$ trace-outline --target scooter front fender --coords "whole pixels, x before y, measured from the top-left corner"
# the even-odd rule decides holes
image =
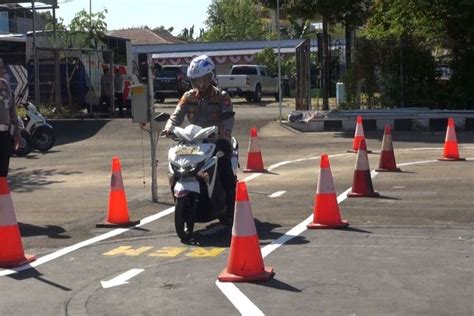
[[[194,179],[184,180],[185,179],[180,179],[175,183],[174,190],[174,196],[178,198],[186,195],[190,192],[195,192],[199,194],[200,193],[200,189],[198,181]]]

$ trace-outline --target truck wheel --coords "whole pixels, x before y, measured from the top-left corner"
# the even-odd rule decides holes
[[[257,103],[259,103],[261,100],[261,86],[259,85],[257,85],[253,96],[253,101]]]

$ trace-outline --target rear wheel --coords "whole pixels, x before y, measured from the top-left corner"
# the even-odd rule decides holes
[[[192,236],[194,225],[194,217],[197,201],[195,193],[191,193],[182,197],[176,198],[175,209],[175,226],[176,232],[180,239],[184,242],[189,241]]]
[[[253,97],[253,101],[257,103],[259,103],[261,100],[261,86],[258,84],[256,87]]]

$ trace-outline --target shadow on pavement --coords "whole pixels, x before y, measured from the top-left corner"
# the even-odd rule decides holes
[[[66,232],[64,228],[55,225],[37,226],[29,224],[19,222],[18,224],[21,232],[21,237],[42,236],[46,236],[50,238],[57,239],[67,239],[72,238],[68,235],[60,235]]]
[[[10,190],[14,192],[32,192],[42,187],[56,183],[61,183],[65,181],[51,180],[51,177],[58,176],[66,176],[80,174],[83,172],[75,171],[68,172],[66,171],[59,171],[55,169],[46,170],[44,169],[35,169],[30,171],[23,167],[24,168],[18,168],[10,169],[9,178],[11,181],[10,186]]]
[[[71,291],[73,290],[69,288],[56,283],[52,281],[46,279],[41,276],[44,274],[42,274],[34,268],[31,268],[24,271],[8,276],[9,277],[16,280],[21,281],[31,279],[35,279],[46,284],[64,291]]]
[[[292,286],[277,279],[273,278],[266,282],[258,282],[254,284],[259,285],[275,289],[288,291],[291,292],[296,292],[298,293],[303,291],[299,289]]]
[[[55,132],[56,138],[55,146],[77,142],[91,137],[98,133],[111,119],[89,119],[85,120],[77,119],[75,120],[49,120],[49,122],[53,127]]]

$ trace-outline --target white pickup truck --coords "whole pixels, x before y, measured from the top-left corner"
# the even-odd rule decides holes
[[[278,102],[278,97],[279,93],[278,88],[278,78],[272,75],[266,66],[258,65],[234,65],[231,70],[229,75],[217,75],[217,84],[219,88],[228,92],[232,96],[237,95],[241,97],[245,97],[246,101],[260,102],[262,95],[272,95]]]

